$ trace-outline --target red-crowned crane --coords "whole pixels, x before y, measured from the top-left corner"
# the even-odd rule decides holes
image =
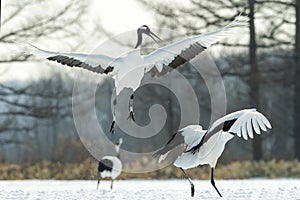
[[[225,144],[235,136],[242,137],[246,140],[249,138],[253,139],[255,133],[260,134],[262,130],[267,132],[267,128],[271,129],[271,125],[266,117],[255,109],[245,109],[243,110],[237,111],[227,115],[215,121],[207,130],[203,130],[201,125],[190,125],[174,133],[166,145],[156,152],[153,156],[159,156],[159,162],[165,159],[169,152],[179,145],[184,145],[184,149],[181,155],[179,155],[173,164],[181,169],[185,178],[188,180],[191,186],[191,196],[194,197],[194,185],[184,170],[194,168],[200,165],[209,164],[211,168],[211,183],[221,198],[222,196],[215,184],[214,177],[214,170],[216,166],[218,158],[220,157],[225,148]]]
[[[133,93],[140,85],[142,79],[146,73],[151,73],[152,76],[161,76],[178,67],[188,62],[202,52],[211,45],[233,34],[236,27],[242,27],[247,26],[247,22],[246,17],[238,16],[234,21],[219,30],[189,37],[162,47],[155,50],[149,54],[142,56],[138,48],[142,43],[142,38],[143,34],[147,35],[157,42],[157,40],[161,40],[157,35],[153,33],[147,25],[143,25],[137,29],[138,38],[135,48],[127,53],[126,55],[116,58],[110,56],[98,54],[68,53],[54,52],[41,49],[31,44],[28,45],[32,48],[26,53],[34,54],[45,58],[51,61],[55,61],[63,65],[82,68],[98,74],[106,74],[113,73],[115,78],[116,96],[125,88],[131,88],[133,91],[129,101],[129,119],[134,120],[133,103]],[[114,134],[115,120],[115,111],[113,111],[113,120],[109,131]],[[130,80],[124,80],[124,77],[134,71],[134,73],[130,78]],[[115,108],[116,99],[113,104]]]
[[[97,190],[98,188],[100,183],[100,179],[106,178],[109,177],[111,178],[111,189],[113,189],[113,181],[121,174],[122,170],[122,163],[120,159],[120,147],[123,141],[122,138],[120,138],[118,143],[115,144],[115,147],[117,154],[116,156],[105,156],[99,161],[98,166],[98,170],[99,176],[97,186]]]

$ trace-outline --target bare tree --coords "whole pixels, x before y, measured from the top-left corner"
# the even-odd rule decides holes
[[[248,16],[249,20],[249,29],[247,34],[238,35],[230,40],[233,42],[225,41],[214,46],[222,45],[227,48],[221,48],[221,54],[218,58],[222,58],[222,62],[217,60],[220,65],[220,70],[224,77],[235,77],[235,80],[239,79],[248,85],[249,90],[244,90],[243,94],[234,96],[245,96],[244,107],[252,106],[266,112],[268,102],[262,102],[269,99],[262,96],[262,88],[265,88],[267,84],[273,85],[284,84],[292,84],[289,80],[291,68],[287,63],[280,66],[278,64],[269,66],[265,64],[275,58],[287,59],[292,57],[289,51],[294,45],[293,39],[294,35],[290,30],[294,23],[293,21],[294,15],[292,11],[294,3],[291,1],[280,1],[248,0],[247,2],[239,0],[230,1],[220,0],[205,1],[197,0],[191,0],[187,3],[179,6],[175,4],[171,5],[163,2],[159,2],[139,1],[145,6],[155,12],[160,26],[177,30],[181,33],[186,35],[197,34],[222,26],[231,21],[238,15],[242,13]],[[254,159],[258,160],[263,157],[262,144],[264,138],[255,137],[252,149]],[[281,113],[283,108],[278,106],[272,109],[274,113]],[[260,25],[258,29],[254,26],[258,24]],[[234,108],[233,104],[228,106]],[[274,122],[278,120],[274,118]],[[281,134],[281,132],[275,135]]]
[[[257,62],[256,54],[257,50],[256,42],[255,25],[254,12],[255,0],[248,0],[249,10],[249,31],[250,35],[249,50],[249,62],[251,67],[250,72],[250,90],[251,106],[254,107],[259,108],[259,76]],[[262,159],[262,149],[261,138],[259,137],[255,137],[252,144],[253,144],[253,156],[254,160],[258,160]]]
[[[279,55],[287,59],[293,58],[294,61],[293,80],[294,93],[293,98],[293,121],[294,127],[293,131],[294,141],[294,152],[295,156],[299,161],[300,157],[300,125],[299,121],[300,115],[300,85],[299,81],[300,75],[300,37],[300,1],[298,0],[276,1],[278,0],[266,1],[261,0],[256,2],[260,5],[266,5],[276,12],[276,16],[279,13],[285,13],[279,20],[277,17],[277,25],[273,21],[273,26],[270,30],[268,34],[263,35],[262,37],[272,41],[272,46],[284,46],[288,48],[293,48],[293,53],[289,55],[284,54]],[[294,32],[290,31],[294,29]]]
[[[34,0],[32,1],[5,1],[2,5],[2,19],[0,39],[1,52],[0,63],[2,69],[7,69],[2,72],[1,78],[5,76],[10,71],[15,70],[15,74],[19,74],[15,67],[21,63],[29,60],[33,65],[37,65],[37,61],[19,51],[14,51],[17,45],[14,41],[26,41],[50,44],[55,43],[66,46],[64,50],[77,48],[87,36],[83,36],[85,28],[85,15],[90,1],[71,0],[60,2],[48,0],[39,1]],[[72,81],[70,77],[62,75],[53,71],[50,77],[47,79],[41,77],[36,80],[19,80],[13,77],[9,79],[7,77],[0,82],[0,104],[1,108],[0,117],[0,121],[1,143],[6,144],[27,145],[22,149],[34,148],[39,142],[39,137],[35,134],[40,134],[44,132],[46,126],[55,127],[63,120],[72,116],[71,110],[72,102]],[[59,131],[54,129],[52,130],[54,140]],[[41,152],[35,148],[32,152]],[[74,133],[76,131],[72,130],[70,132]]]
[[[295,148],[295,155],[298,160],[300,160],[300,121],[299,123],[300,115],[300,80],[299,82],[300,76],[300,0],[295,0],[296,21],[295,22],[295,41],[294,56],[295,60],[294,65],[295,69],[294,80],[294,126],[295,144],[294,142]]]
[[[47,40],[48,42],[52,39],[57,40],[62,39],[65,44],[71,40],[80,36],[80,30],[83,26],[84,12],[85,14],[88,5],[86,1],[73,0],[69,0],[63,3],[55,5],[52,1],[47,0],[41,1],[33,0],[35,1],[8,1],[4,2],[3,9],[4,12],[1,30],[0,45],[6,48],[15,45],[14,41],[38,41]],[[0,60],[0,64],[3,63],[22,62],[27,60],[29,56],[22,53],[10,52],[1,56]],[[42,9],[48,9],[48,12],[43,12]]]

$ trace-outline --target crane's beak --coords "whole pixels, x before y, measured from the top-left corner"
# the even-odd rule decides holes
[[[158,45],[160,41],[161,43],[162,41],[156,34],[151,31],[147,34],[147,35],[151,37]],[[158,40],[159,41],[156,40],[157,38]]]

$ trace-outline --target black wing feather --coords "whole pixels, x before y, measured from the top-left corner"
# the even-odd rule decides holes
[[[66,56],[62,55],[55,55],[57,56],[48,57],[47,59],[51,61],[55,61],[63,65],[66,65],[70,67],[77,67],[81,68],[94,72],[102,74],[107,74],[111,72],[114,68],[111,66],[110,66],[105,69],[102,68],[101,65],[95,66],[97,67],[92,67],[92,66],[86,63],[71,57]]]
[[[213,135],[221,130],[223,130],[225,132],[229,131],[230,129],[237,119],[238,118],[233,118],[235,119],[228,120],[223,123],[221,123],[213,129],[212,130],[208,130],[205,134],[201,140],[197,145],[193,147],[189,150],[186,152],[192,152],[193,154],[198,150],[199,150],[202,145],[210,139]]]
[[[156,76],[158,77],[166,74],[171,71],[188,62],[199,54],[207,48],[203,46],[197,42],[193,43],[195,44],[189,45],[191,46],[187,48],[182,51],[181,52],[180,54],[175,56],[173,60],[167,65],[164,65],[160,73],[154,66],[148,73],[153,77]]]
[[[154,157],[158,157],[158,156],[166,154],[168,152],[179,145],[183,144],[184,142],[184,138],[181,133],[184,131],[177,131],[179,132],[175,132],[169,140],[166,145],[159,150],[154,153],[153,155]]]

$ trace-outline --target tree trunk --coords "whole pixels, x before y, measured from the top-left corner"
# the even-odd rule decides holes
[[[255,0],[248,0],[249,8],[249,23],[250,35],[249,54],[250,74],[250,94],[251,106],[254,108],[259,108],[259,76],[257,62],[256,53],[257,45],[256,47],[255,31],[255,27],[254,20],[255,22],[254,15],[254,8]],[[252,143],[253,158],[254,160],[258,160],[262,159],[262,142],[260,137],[255,137]]]
[[[296,0],[296,19],[295,26],[296,30],[295,37],[294,64],[295,71],[294,72],[294,133],[295,139],[294,143],[295,147],[295,156],[299,161],[300,159],[300,122],[299,124],[300,118],[300,0]]]

